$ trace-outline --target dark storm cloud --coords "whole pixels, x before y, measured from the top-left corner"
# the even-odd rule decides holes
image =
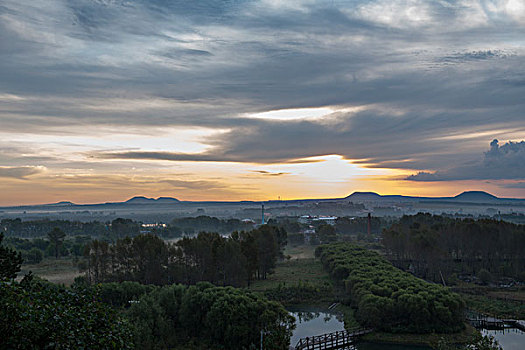
[[[525,176],[525,141],[517,142],[508,142],[500,146],[498,140],[493,140],[490,144],[490,150],[484,153],[484,157],[481,161],[468,164],[433,173],[425,172],[419,172],[418,174],[407,177],[407,180],[418,181],[437,181],[485,179],[497,180],[506,179],[523,179]],[[519,183],[507,184],[507,186],[519,188]]]
[[[56,127],[68,127],[71,133],[82,133],[82,125],[118,125],[123,127],[176,126],[197,126],[231,131],[203,140],[211,149],[202,155],[171,152],[128,151],[97,153],[96,157],[107,158],[253,162],[257,163],[290,162],[319,155],[338,154],[371,167],[422,169],[445,169],[447,165],[466,162],[479,152],[479,137],[476,144],[459,136],[471,132],[485,133],[491,130],[522,130],[525,105],[525,69],[524,48],[520,43],[525,33],[521,14],[489,6],[472,7],[466,2],[384,1],[325,2],[321,1],[214,1],[36,0],[27,5],[14,0],[6,0],[0,8],[0,116],[3,132],[53,133]],[[318,120],[277,121],[244,118],[245,114],[285,108],[321,107],[333,106],[335,110],[353,106],[366,106],[356,114],[342,111]],[[414,175],[413,180],[439,176],[439,172]],[[143,101],[145,108],[135,107],[136,101]],[[460,135],[453,141],[447,140],[448,135]]]

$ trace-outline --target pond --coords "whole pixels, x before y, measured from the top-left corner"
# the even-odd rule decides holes
[[[290,344],[291,346],[295,346],[300,339],[306,337],[344,330],[343,318],[341,314],[327,309],[311,308],[305,307],[289,308],[290,313],[296,318],[296,328],[293,333]],[[482,330],[482,334],[494,336],[504,350],[521,350],[525,349],[525,332],[515,329],[507,329],[503,331]],[[429,347],[402,345],[382,344],[361,342],[346,349],[355,350],[429,350]]]
[[[521,350],[525,349],[525,332],[517,329],[506,329],[504,330],[482,330],[482,334],[486,335],[490,335],[494,336],[498,343],[502,346],[504,350]]]
[[[294,347],[301,338],[344,330],[344,325],[342,315],[337,313],[333,313],[328,310],[319,311],[306,308],[299,308],[295,309],[289,310],[292,315],[296,318],[296,328],[293,333],[290,344]]]
[[[294,347],[301,338],[344,330],[343,318],[342,314],[325,309],[315,309],[306,307],[302,308],[301,307],[289,309],[290,313],[296,318],[296,328],[293,333],[290,344]],[[361,342],[345,349],[360,350],[428,350],[431,348],[423,347],[402,345],[382,344]]]

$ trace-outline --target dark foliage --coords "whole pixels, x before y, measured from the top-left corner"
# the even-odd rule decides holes
[[[275,266],[276,260],[281,254],[281,250],[286,244],[286,232],[282,229],[266,225],[248,232],[235,232],[229,237],[224,237],[216,233],[201,233],[193,238],[186,237],[174,244],[167,243],[157,236],[150,234],[120,239],[114,244],[96,240],[91,242],[86,248],[85,253],[87,277],[90,282],[135,281],[146,284],[161,285],[175,283],[194,284],[200,281],[206,281],[221,285],[243,286],[254,278],[264,279]]]
[[[366,234],[368,230],[368,217],[341,217],[336,220],[335,228],[337,232],[341,234]],[[371,217],[371,234],[380,234],[382,229],[387,226],[389,221],[384,218],[378,217]]]
[[[0,232],[0,281],[14,279],[19,271],[23,260],[22,259],[21,253],[7,247],[2,244],[4,234]]]
[[[0,348],[5,349],[130,349],[134,347],[131,341],[131,330],[127,323],[118,317],[107,305],[97,301],[97,296],[86,290],[68,289],[45,282],[35,281],[30,281],[31,278],[26,278],[20,283],[8,283],[0,282],[0,326],[2,333],[0,340]]]
[[[6,237],[23,237],[27,238],[44,237],[55,228],[58,228],[65,232],[68,236],[81,235],[86,235],[96,237],[108,236],[109,230],[109,226],[103,223],[95,221],[93,222],[83,222],[63,220],[51,220],[47,219],[30,221],[23,221],[20,219],[2,219],[0,222],[0,226],[3,227],[6,233]]]
[[[139,349],[165,349],[192,343],[196,343],[211,349],[246,349],[259,347],[261,330],[265,334],[263,348],[268,349],[287,349],[294,324],[294,320],[279,303],[270,301],[257,294],[229,287],[215,287],[208,283],[200,283],[195,286],[189,287],[178,285],[159,287],[144,295],[130,307],[126,314],[131,323],[135,325],[135,342]]]
[[[354,245],[345,243],[336,243],[317,247],[316,253],[335,280],[344,282],[346,290],[350,295],[353,306],[357,307],[356,315],[360,323],[383,331],[424,333],[435,332],[454,332],[463,329],[463,317],[464,303],[461,298],[444,287],[426,282],[396,268],[385,259],[376,253]]]
[[[219,218],[201,215],[202,216],[195,217],[177,218],[172,220],[171,226],[187,234],[192,234],[205,231],[208,232],[215,232],[223,234],[227,234],[236,231],[249,230],[253,228],[253,223],[246,223],[237,219],[219,219]]]
[[[395,265],[405,269],[411,266],[416,274],[426,279],[441,281],[440,271],[446,278],[455,273],[465,273],[475,275],[483,269],[494,275],[507,275],[519,278],[520,272],[525,271],[525,225],[520,225],[489,219],[478,220],[468,219],[455,219],[442,216],[426,214],[419,214],[412,216],[403,216],[400,221],[383,232],[383,241],[389,258]]]

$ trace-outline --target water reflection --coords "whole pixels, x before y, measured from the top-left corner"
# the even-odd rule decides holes
[[[293,333],[290,344],[295,347],[299,339],[332,332],[344,330],[343,318],[341,314],[328,311],[329,310],[318,311],[314,311],[305,308],[301,309],[295,309],[290,312],[296,319],[296,328]]]
[[[300,323],[307,322],[317,319],[322,318],[325,323],[330,322],[334,317],[338,321],[342,323],[343,319],[342,315],[338,313],[328,312],[329,311],[323,312],[301,311],[291,312],[296,318],[296,322]]]
[[[307,337],[344,330],[344,326],[342,314],[328,310],[323,310],[303,308],[296,308],[289,311],[296,319],[296,328],[293,333],[290,344],[291,346],[295,346],[300,339]],[[521,350],[525,349],[525,333],[517,329],[506,329],[504,330],[481,330],[482,334],[494,336],[504,350]],[[429,347],[388,344],[384,344],[360,342],[354,345],[349,346],[339,349],[348,350],[429,350]]]
[[[491,335],[495,337],[495,338],[503,348],[505,350],[521,350],[525,349],[525,332],[517,329],[505,329],[503,330],[483,330],[481,331],[483,335]]]

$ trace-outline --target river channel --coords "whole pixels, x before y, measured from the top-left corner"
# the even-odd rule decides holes
[[[296,318],[296,328],[293,333],[290,344],[291,346],[295,346],[300,339],[306,337],[344,330],[343,318],[341,314],[325,309],[316,309],[305,307],[289,308],[290,313]],[[493,331],[483,330],[482,333],[486,335],[491,335],[495,337],[504,350],[521,350],[525,349],[525,332],[513,329],[502,331]],[[432,348],[419,346],[399,345],[360,342],[346,349],[361,350],[429,350]]]

